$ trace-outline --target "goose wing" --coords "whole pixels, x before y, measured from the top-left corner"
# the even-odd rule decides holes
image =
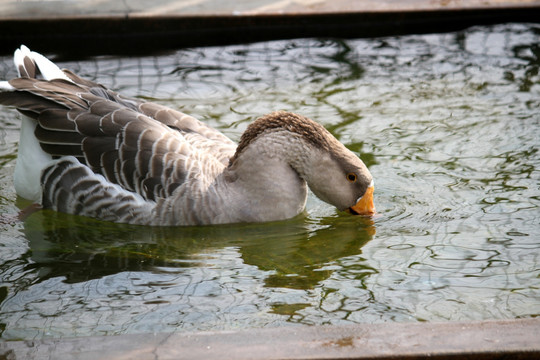
[[[44,151],[56,157],[72,155],[96,173],[102,175],[109,181],[139,194],[147,200],[168,197],[191,176],[212,177],[224,169],[237,146],[221,133],[190,116],[157,104],[126,98],[98,84],[81,78],[67,70],[62,70],[66,77],[44,80],[28,77],[37,72],[26,69],[26,76],[10,80],[9,84],[14,90],[0,93],[0,103],[13,106],[26,115],[37,121],[35,135]],[[32,67],[28,61],[26,68]]]

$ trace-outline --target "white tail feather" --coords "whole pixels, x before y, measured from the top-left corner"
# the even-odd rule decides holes
[[[21,47],[14,52],[14,56],[13,60],[15,67],[17,70],[19,77],[21,77],[21,67],[25,68],[24,63],[24,58],[27,57],[31,58],[31,52],[26,46],[22,45]]]
[[[71,81],[58,66],[44,56],[39,53],[32,51],[26,46],[22,45],[20,48],[15,51],[14,56],[14,63],[19,73],[20,77],[21,75],[19,70],[21,66],[24,67],[24,58],[27,57],[31,59],[36,65],[45,80],[60,79]]]
[[[35,62],[45,80],[59,79],[63,79],[72,82],[59,67],[51,61],[42,55],[36,52],[32,52],[32,58]]]

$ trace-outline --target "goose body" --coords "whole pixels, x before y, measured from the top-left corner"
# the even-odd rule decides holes
[[[158,104],[124,97],[98,84],[81,78],[67,70],[61,70],[45,57],[23,46],[15,52],[14,61],[19,73],[19,78],[0,82],[0,104],[14,107],[24,114],[14,180],[17,194],[53,210],[117,222],[148,225],[190,225],[272,221],[290,218],[302,212],[306,202],[308,186],[322,200],[354,214],[373,215],[373,179],[363,162],[319,124],[300,115],[281,111],[262,116],[249,126],[237,145],[221,133],[190,116]]]

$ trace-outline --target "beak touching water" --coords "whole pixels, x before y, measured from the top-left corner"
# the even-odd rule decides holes
[[[373,199],[374,186],[372,182],[362,197],[358,199],[356,204],[348,209],[351,214],[358,215],[372,215],[376,212],[374,204]]]

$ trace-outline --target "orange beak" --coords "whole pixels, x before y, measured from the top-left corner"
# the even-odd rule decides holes
[[[349,212],[356,215],[371,215],[375,214],[375,208],[374,204],[373,199],[374,186],[369,186],[366,191],[364,195],[359,199],[355,205],[349,208]]]

